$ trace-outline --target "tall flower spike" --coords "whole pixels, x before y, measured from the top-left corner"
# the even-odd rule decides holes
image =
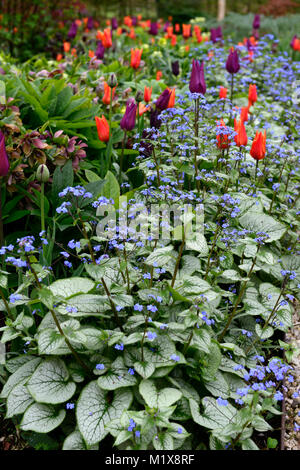
[[[265,129],[264,133],[260,132],[257,131],[251,147],[250,154],[255,160],[261,160],[265,158],[266,152],[266,131]]]
[[[8,157],[6,151],[5,145],[5,141],[4,134],[3,134],[0,129],[0,177],[6,176],[10,167]]]
[[[192,94],[193,93],[201,93],[203,96],[206,92],[206,85],[204,75],[204,66],[203,61],[200,66],[200,62],[194,59],[193,59],[191,76],[190,79],[189,88]]]

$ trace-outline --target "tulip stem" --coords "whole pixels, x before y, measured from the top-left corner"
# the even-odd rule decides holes
[[[255,180],[256,182],[258,168],[258,164],[259,160],[256,160],[255,175]]]
[[[200,182],[198,179],[198,164],[197,160],[198,144],[199,124],[198,126],[199,112],[199,99],[198,97],[195,101],[195,120],[194,125],[195,137],[196,143],[195,141],[194,161],[195,171],[195,175],[197,191],[200,192]]]
[[[233,91],[234,79],[234,75],[232,72],[231,77],[231,85],[230,100],[233,105],[232,99],[233,101]]]
[[[109,142],[108,140],[109,151],[107,161],[107,171],[110,171],[111,167],[111,163],[112,145],[112,141],[111,143],[112,137],[112,125],[111,127],[112,119],[112,106],[113,92],[113,88],[110,88],[110,96],[109,115]]]
[[[2,210],[2,187],[3,185],[1,183],[2,183],[2,179],[1,177],[0,181],[0,247],[2,247],[4,242],[4,234],[3,227]]]
[[[45,230],[45,219],[44,202],[44,182],[41,182],[41,231],[44,232]]]
[[[126,137],[126,131],[124,131],[124,137],[122,143],[122,149],[119,164],[119,184],[121,187],[122,172],[123,160],[124,152]]]

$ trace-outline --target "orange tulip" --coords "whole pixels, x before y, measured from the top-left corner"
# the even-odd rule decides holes
[[[116,87],[115,87],[112,89],[109,87],[109,86],[105,81],[104,84],[104,94],[102,100],[103,103],[107,105],[110,104],[111,98],[111,94],[113,99],[114,97],[115,91]],[[112,91],[112,93],[111,92],[111,89]]]
[[[175,32],[180,32],[180,26],[177,22],[177,24],[175,24]]]
[[[140,101],[138,110],[139,116],[140,116],[144,114],[144,113],[148,111],[148,106],[147,106],[141,102]]]
[[[228,134],[222,133],[221,133],[217,135],[217,144],[218,148],[223,149],[227,149],[229,145],[230,141],[228,138]],[[224,127],[225,129],[226,127],[226,126],[223,120],[224,119],[221,119],[219,124],[217,124],[217,127],[220,129]]]
[[[171,92],[169,100],[167,107],[168,108],[173,108],[175,104],[175,88],[171,89],[168,88],[169,91]]]
[[[190,46],[188,45],[185,46],[185,51],[188,52],[189,52]]]
[[[130,16],[125,16],[124,19],[124,24],[128,26],[129,27],[133,26],[132,25],[132,20]]]
[[[88,54],[90,58],[93,58],[95,56],[95,52],[93,50],[89,50],[89,53]]]
[[[189,24],[182,24],[183,32],[183,34],[182,32],[184,38],[186,38],[190,37],[191,31],[191,25]]]
[[[81,26],[82,22],[80,19],[76,19],[75,22],[77,26]]]
[[[151,101],[152,87],[151,88],[146,86],[144,88],[144,101],[147,103]]]
[[[156,80],[159,81],[162,77],[162,71],[158,70],[156,74]]]
[[[219,98],[222,99],[226,99],[227,95],[227,90],[228,92],[227,88],[226,88],[222,86],[221,85],[219,92]]]
[[[250,84],[249,86],[248,99],[249,107],[253,105],[257,100],[257,92],[256,85],[254,84]]]
[[[107,142],[109,139],[109,124],[103,114],[101,118],[100,118],[97,116],[95,116],[96,125],[98,134],[99,140],[103,142]]]
[[[71,51],[71,55],[75,57],[77,57],[77,52],[76,48],[72,48]]]
[[[177,36],[176,35],[172,35],[171,42],[171,44],[172,46],[176,46],[177,40]]]
[[[244,122],[248,121],[248,117],[249,107],[245,106],[247,107],[242,107],[241,109],[240,120]]]
[[[166,37],[169,39],[171,39],[173,35],[173,26],[168,26],[167,29],[167,33]]]
[[[266,131],[265,129],[264,134],[261,132],[257,131],[251,147],[250,154],[255,160],[261,160],[265,158],[266,150]]]
[[[69,43],[71,42],[66,42],[66,40],[63,44],[64,52],[67,53],[70,51],[71,44]]]
[[[56,57],[56,59],[58,62],[62,60],[63,56],[61,53],[58,53]]]
[[[99,30],[98,29],[96,37],[99,41],[100,39],[102,43],[105,48],[110,48],[112,45],[111,32],[110,28],[105,28],[103,32]]]
[[[247,137],[246,130],[244,124],[242,120],[236,121],[238,120],[234,119],[234,129],[237,133],[237,134],[234,138],[235,142],[238,147],[245,146],[247,145],[248,138]]]
[[[141,49],[131,49],[131,64],[129,65],[135,69],[137,69],[139,67],[142,53],[144,51]]]

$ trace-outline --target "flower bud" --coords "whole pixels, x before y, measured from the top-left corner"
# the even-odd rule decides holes
[[[42,164],[37,168],[36,177],[39,182],[48,182],[50,175],[49,171],[46,165],[44,164]]]
[[[138,102],[142,102],[143,100],[143,92],[140,90],[138,90],[135,96],[135,101]]]
[[[117,86],[117,78],[115,74],[113,73],[111,73],[109,78],[107,82],[108,86],[111,88],[113,88]]]

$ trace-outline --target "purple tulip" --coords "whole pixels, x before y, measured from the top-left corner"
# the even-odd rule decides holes
[[[294,43],[297,38],[297,35],[294,35],[290,43],[290,47],[294,48],[292,47],[294,47]]]
[[[134,16],[131,18],[132,22],[132,26],[136,26],[137,24],[137,18],[138,17]]]
[[[178,76],[180,72],[179,65],[179,61],[177,60],[171,63],[172,71],[173,75]]]
[[[155,104],[156,104],[156,108],[160,110],[161,111],[167,109],[171,93],[171,91],[167,89],[165,89],[158,98]]]
[[[160,128],[162,123],[161,119],[159,119],[160,111],[159,109],[153,110],[155,109],[151,109],[150,114],[150,127],[152,127],[156,129],[158,129]]]
[[[114,16],[111,20],[111,26],[112,30],[116,30],[118,27],[118,22],[116,18]]]
[[[93,29],[94,25],[94,21],[92,17],[89,17],[87,23],[87,27],[89,30]]]
[[[231,50],[228,56],[226,63],[226,68],[229,73],[233,74],[238,72],[240,68],[238,55],[237,50]]]
[[[121,128],[125,131],[131,131],[135,126],[137,108],[137,104],[131,99],[129,99],[126,104],[126,110],[124,115],[120,122],[120,124]]]
[[[218,40],[219,38],[219,40],[223,38],[222,27],[220,26],[218,26],[217,30],[216,28],[216,34]]]
[[[105,49],[101,41],[98,41],[97,48],[95,52],[96,57],[101,60],[102,59],[103,59],[105,51]]]
[[[9,168],[10,167],[8,157],[6,152],[5,143],[5,139],[3,134],[0,129],[0,177],[5,176],[7,175]]]
[[[167,32],[167,28],[170,26],[170,22],[168,21],[167,21],[164,26],[164,27],[163,31],[166,32]]]
[[[71,24],[71,26],[68,33],[68,37],[69,39],[73,39],[75,38],[77,33],[78,27],[75,21]]]
[[[217,41],[217,30],[213,28],[212,28],[210,32],[210,40],[214,43],[218,42]]]
[[[204,75],[204,65],[202,61],[201,66],[199,61],[195,59],[193,59],[191,76],[190,79],[189,88],[192,94],[193,93],[199,93],[203,95],[206,93],[206,85]]]
[[[155,22],[151,22],[149,33],[153,35],[157,35],[158,33],[158,24]]]
[[[259,29],[260,27],[260,15],[258,14],[256,14],[253,21],[253,29]]]

